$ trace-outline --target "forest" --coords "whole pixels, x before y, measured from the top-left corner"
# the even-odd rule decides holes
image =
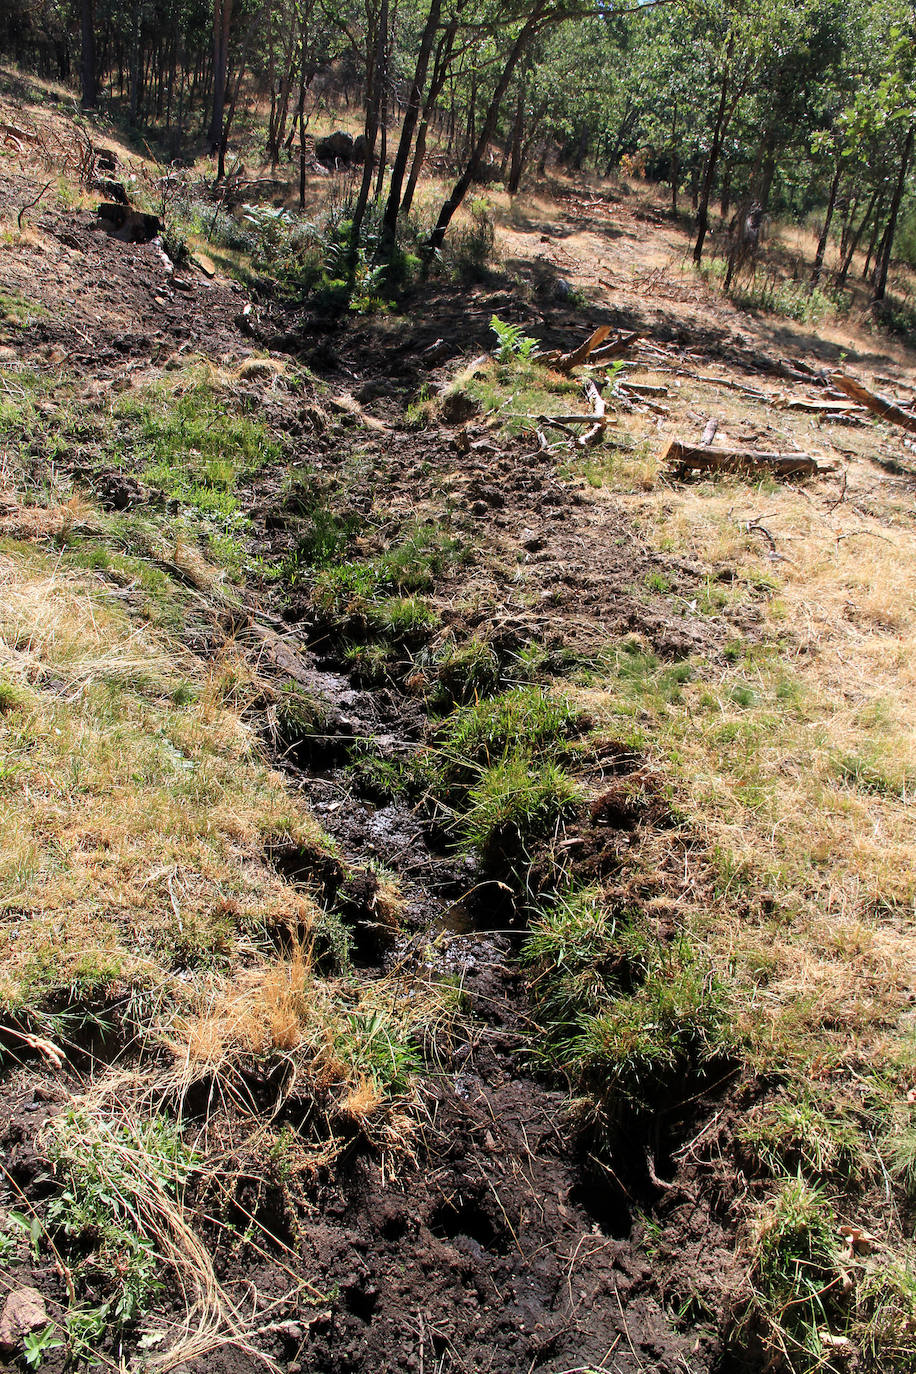
[[[14,0],[0,20],[0,50],[46,76],[79,81],[82,107],[115,107],[172,161],[208,145],[221,178],[233,170],[226,151],[234,136],[252,157],[258,149],[274,167],[304,161],[308,127],[316,112],[338,105],[359,115],[364,127],[364,171],[351,215],[357,240],[371,203],[390,251],[411,205],[430,136],[456,180],[424,240],[435,251],[471,185],[498,179],[515,194],[526,174],[541,172],[553,158],[572,170],[631,171],[668,185],[673,212],[684,206],[694,222],[693,261],[700,263],[713,214],[727,224],[745,224],[749,211],[798,219],[818,214],[819,238],[812,274],[817,284],[833,237],[838,244],[830,275],[841,290],[860,244],[875,302],[883,299],[893,252],[916,258],[916,225],[909,191],[914,135],[915,10],[903,0],[775,0],[673,0],[599,7],[570,3],[450,4],[446,1],[341,5],[309,0],[128,3],[84,0],[78,5]]]

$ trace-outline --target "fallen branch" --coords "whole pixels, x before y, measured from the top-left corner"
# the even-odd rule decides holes
[[[884,420],[901,426],[911,432],[916,432],[916,414],[906,411],[894,402],[870,390],[850,376],[840,373],[834,373],[831,378],[832,383],[855,401]]]
[[[782,408],[789,410],[794,410],[829,415],[854,415],[862,413],[863,407],[850,401],[830,400],[813,400],[805,398],[788,398],[781,402]]]
[[[555,349],[537,355],[536,360],[561,372],[568,373],[577,366],[586,365],[599,365],[617,358],[627,351],[639,341],[640,335],[635,332],[620,335],[604,347],[600,347],[610,332],[610,326],[600,326],[586,341],[577,348],[567,353]]]
[[[625,353],[639,341],[641,336],[636,332],[621,335],[609,344],[593,352],[589,361],[595,364],[600,364],[615,359]]]
[[[757,388],[751,387],[727,378],[721,378],[706,374],[693,373],[681,370],[680,375],[711,385],[723,387],[737,391],[755,400],[767,402],[771,399],[766,393]]]
[[[594,422],[590,429],[580,436],[577,442],[580,447],[588,447],[599,441],[603,435],[607,424],[606,415],[606,404],[595,383],[590,379],[585,382],[585,394],[592,404],[593,418]]]
[[[587,361],[592,353],[607,337],[610,332],[610,326],[603,325],[598,327],[588,339],[577,348],[566,354],[562,354],[556,359],[555,366],[558,371],[569,373],[576,366]]]
[[[815,458],[804,454],[786,454],[757,452],[752,450],[728,450],[685,444],[677,440],[671,440],[663,456],[663,460],[683,470],[689,469],[701,471],[742,473],[749,472],[765,473],[776,476],[812,475],[833,469],[819,464]]]
[[[17,226],[20,231],[22,230],[23,217],[27,211],[35,207],[54,182],[49,181],[33,199],[25,204],[19,211],[17,215]]]

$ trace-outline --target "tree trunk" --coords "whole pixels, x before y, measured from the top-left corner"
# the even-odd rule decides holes
[[[699,200],[696,222],[697,235],[693,253],[693,260],[698,266],[701,262],[703,250],[709,222],[709,206],[714,178],[723,136],[728,94],[730,61],[732,57],[734,39],[730,38],[723,64],[720,97],[714,127],[712,140],[706,164]]]
[[[129,117],[131,125],[136,125],[140,118],[142,90],[143,66],[141,40],[141,18],[139,4],[134,13],[132,25],[129,82]]]
[[[721,183],[720,196],[720,211],[723,221],[727,217],[731,202],[731,178],[732,180],[731,168],[726,164]]]
[[[246,29],[239,58],[238,68],[230,99],[224,115],[218,153],[217,181],[222,181],[225,176],[225,160],[230,129],[236,108],[244,75],[247,65],[251,39],[255,25],[253,18]]]
[[[365,125],[365,161],[362,180],[352,220],[352,249],[354,261],[371,189],[374,153],[378,131],[382,94],[383,72],[387,50],[388,0],[381,0],[373,51],[370,35],[367,50],[366,116]]]
[[[81,0],[81,106],[85,109],[94,109],[97,103],[97,75],[94,0]]]
[[[776,168],[776,153],[771,141],[767,140],[758,191],[756,198],[763,209],[767,210]]]
[[[212,150],[219,149],[223,139],[223,125],[227,82],[229,35],[231,26],[232,0],[214,0],[213,15],[213,98],[211,118],[208,139]]]
[[[424,102],[421,120],[417,133],[414,157],[400,209],[398,213],[405,216],[410,212],[420,171],[424,161],[429,124],[447,77],[449,63],[457,29],[457,20],[452,20],[439,43],[428,93]]]
[[[880,204],[879,190],[875,190],[855,231],[850,233],[847,249],[843,257],[837,277],[837,285],[844,285],[855,253],[858,247],[863,232],[873,213]]]
[[[883,197],[881,197],[875,212],[871,236],[866,253],[866,258],[862,274],[862,280],[868,280],[873,255],[876,248],[881,230],[880,212],[883,208]]]
[[[827,244],[842,173],[842,160],[838,158],[830,188],[823,226],[819,238],[811,278],[812,285],[816,286],[820,279]]]
[[[911,158],[916,130],[916,123],[911,123],[908,130],[901,159],[898,176],[891,203],[887,226],[881,251],[876,262],[873,283],[873,300],[878,301],[884,298],[889,267],[899,211]]]
[[[541,24],[546,1],[535,7],[519,33],[498,82],[483,122],[480,135],[463,172],[441,209],[436,225],[427,243],[424,256],[428,263],[434,253],[441,248],[449,223],[462,202],[476,174],[494,132],[501,104],[512,78],[515,68]]]
[[[418,54],[413,81],[404,118],[399,142],[392,169],[388,199],[384,213],[383,226],[386,250],[395,242],[398,216],[401,211],[403,181],[415,132],[420,114],[429,61],[441,11],[441,0],[431,0]]]
[[[511,143],[510,171],[507,191],[513,196],[518,192],[523,166],[524,140],[524,122],[526,89],[527,83],[523,81],[518,93]]]
[[[680,169],[677,141],[676,137],[678,108],[676,99],[672,107],[671,140],[670,166],[672,215],[676,217],[678,212],[678,188]]]

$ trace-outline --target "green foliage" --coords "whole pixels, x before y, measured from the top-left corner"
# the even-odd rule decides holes
[[[665,1086],[689,1073],[699,1073],[707,1062],[730,1049],[727,1015],[721,987],[711,970],[684,935],[667,944],[637,933],[624,942],[626,960],[636,978],[638,986],[611,999],[602,1010],[585,1017],[570,1040],[570,1051],[581,1075],[613,1110],[623,1102],[638,1110],[655,1104]]]
[[[161,1262],[156,1248],[155,1203],[161,1199],[167,1207],[185,1183],[194,1161],[173,1123],[161,1116],[129,1127],[124,1121],[91,1116],[85,1108],[70,1108],[54,1120],[48,1150],[56,1192],[47,1202],[46,1225],[59,1250],[68,1257],[78,1290],[93,1295],[108,1320],[120,1326],[138,1320],[162,1288]]]
[[[502,322],[495,314],[491,317],[490,328],[496,334],[498,345],[496,355],[499,362],[508,363],[517,358],[526,363],[531,361],[538,347],[537,340],[524,334],[522,326]]]
[[[432,694],[437,705],[467,704],[498,692],[502,679],[500,660],[492,644],[485,639],[474,636],[463,644],[451,643],[440,654],[436,666],[436,688]]]
[[[271,435],[264,424],[228,402],[202,374],[190,377],[177,386],[159,385],[121,402],[116,411],[126,430],[135,446],[131,462],[140,461],[144,480],[162,489],[169,496],[195,508],[202,514],[230,527],[239,510],[236,486],[239,477],[282,459],[283,445]]]
[[[378,1090],[388,1096],[396,1096],[407,1091],[411,1078],[422,1068],[422,1057],[418,1047],[406,1032],[403,1021],[388,1009],[360,1007],[340,1020],[336,1035],[336,1048],[345,1062],[369,1077]]]
[[[847,315],[852,305],[852,296],[850,292],[826,286],[814,287],[805,283],[779,280],[772,276],[758,285],[756,280],[746,287],[734,287],[731,292],[732,299],[744,309],[761,311],[808,324],[817,324],[829,318],[840,318]]]
[[[502,762],[512,755],[545,761],[559,758],[568,750],[570,738],[577,726],[577,714],[566,700],[552,695],[538,687],[525,685],[456,709],[440,724],[429,761],[434,773],[436,793],[454,805],[486,767]]]
[[[753,1295],[748,1314],[762,1323],[771,1343],[791,1358],[791,1367],[800,1371],[822,1368],[823,1345],[818,1332],[831,1329],[831,1320],[842,1304],[841,1263],[837,1243],[837,1218],[828,1197],[820,1188],[807,1184],[800,1176],[785,1177],[774,1197],[759,1210],[754,1229],[749,1277]]]
[[[518,861],[530,857],[529,845],[533,839],[551,832],[560,818],[573,812],[582,799],[580,789],[556,763],[538,764],[522,753],[515,753],[487,769],[469,791],[464,811],[457,825],[458,832],[465,846],[478,850],[487,865],[513,868]]]
[[[52,1322],[39,1331],[33,1331],[26,1334],[23,1341],[23,1358],[29,1369],[40,1367],[46,1353],[63,1347],[64,1342],[57,1337],[57,1329]]]
[[[593,889],[557,895],[541,904],[532,917],[522,956],[532,971],[532,990],[545,1036],[537,1052],[544,1061],[566,1073],[576,1088],[590,1090],[610,1118],[651,1110],[672,1083],[703,1072],[708,1062],[731,1051],[729,1022],[722,984],[685,934],[666,942],[653,934],[635,912],[614,910]]]
[[[821,1182],[835,1178],[845,1183],[859,1175],[863,1167],[865,1144],[861,1133],[850,1118],[799,1085],[793,1085],[791,1093],[779,1096],[751,1112],[738,1129],[738,1138],[760,1172],[776,1177],[800,1172],[806,1178]]]
[[[32,694],[25,685],[8,679],[0,678],[0,716],[16,711],[23,711],[28,709],[33,699]]]

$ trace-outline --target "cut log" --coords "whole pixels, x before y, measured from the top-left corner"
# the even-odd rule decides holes
[[[710,418],[705,426],[701,440],[700,446],[705,448],[711,445],[719,427],[719,421],[715,418]]]
[[[786,454],[758,452],[751,450],[728,450],[685,444],[677,440],[671,440],[663,456],[663,460],[683,470],[742,473],[753,472],[779,476],[812,475],[833,469],[818,464],[817,460],[809,455],[790,453]]]
[[[873,392],[850,376],[840,373],[834,373],[831,378],[833,384],[854,400],[882,419],[900,426],[911,432],[916,432],[916,415],[903,409],[893,401]]]

